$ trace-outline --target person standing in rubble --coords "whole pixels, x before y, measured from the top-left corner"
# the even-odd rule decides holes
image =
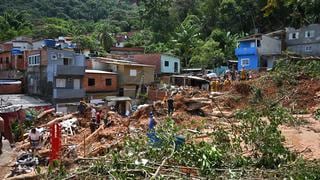
[[[241,80],[242,81],[246,80],[247,75],[246,72],[245,68],[243,66],[241,72],[241,78],[240,76]]]
[[[223,84],[224,90],[227,91],[228,91],[231,85],[231,82],[229,78],[226,78]]]
[[[102,111],[101,110],[97,112],[96,117],[96,122],[98,128],[101,122],[101,115]]]
[[[2,153],[2,139],[4,135],[4,121],[0,116],[0,156]]]
[[[91,110],[91,117],[90,128],[92,134],[96,129],[96,112],[95,108],[92,107]]]
[[[105,128],[110,126],[111,124],[111,122],[109,120],[109,116],[107,112],[105,111],[103,115],[103,119],[104,125]]]
[[[84,113],[85,113],[86,106],[84,101],[80,101],[80,105],[78,106],[78,110],[81,116],[84,117]]]
[[[40,133],[35,129],[37,128],[32,128],[29,134],[29,141],[31,146],[32,152],[33,154],[35,151],[35,150],[39,149],[40,141],[41,141],[41,137]]]
[[[173,114],[174,108],[174,101],[171,95],[170,97],[167,101],[168,109],[168,116],[171,116]]]

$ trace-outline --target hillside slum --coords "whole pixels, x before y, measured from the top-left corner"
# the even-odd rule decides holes
[[[320,121],[318,120],[320,105],[320,79],[301,76],[294,85],[285,84],[286,87],[280,86],[269,75],[261,73],[257,78],[249,81],[233,82],[229,87],[218,92],[212,92],[190,87],[175,87],[165,88],[162,90],[167,95],[164,99],[141,105],[130,115],[126,117],[121,115],[107,107],[96,107],[87,103],[85,113],[58,114],[52,109],[46,110],[37,115],[34,121],[35,125],[41,133],[43,138],[40,149],[37,153],[37,157],[32,156],[28,150],[31,147],[26,134],[20,141],[16,143],[16,150],[19,154],[17,161],[10,163],[11,171],[6,177],[10,179],[29,178],[34,178],[39,176],[39,172],[36,172],[36,167],[41,167],[43,170],[48,164],[51,148],[50,147],[50,133],[49,128],[52,123],[59,123],[62,128],[62,134],[61,147],[59,159],[71,170],[78,166],[77,162],[82,159],[102,157],[113,149],[121,148],[127,138],[147,133],[148,129],[150,112],[152,112],[157,122],[163,123],[168,119],[166,99],[171,95],[174,101],[174,112],[170,117],[177,125],[185,130],[197,134],[191,137],[192,141],[200,142],[205,141],[211,141],[208,134],[214,132],[216,127],[222,127],[226,129],[231,129],[233,124],[238,124],[234,117],[237,111],[248,108],[253,105],[256,109],[263,105],[253,101],[262,101],[262,99],[272,100],[275,104],[279,104],[291,110],[291,113],[299,123],[295,126],[281,125],[279,128],[285,139],[284,145],[292,151],[297,153],[306,159],[312,160],[320,158],[320,150],[319,142],[314,139],[320,139]],[[90,128],[90,109],[93,108],[107,114],[109,120],[108,124],[101,123],[93,132]]]

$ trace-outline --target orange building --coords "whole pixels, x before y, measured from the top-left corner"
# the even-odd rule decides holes
[[[84,76],[82,84],[83,84],[83,88],[85,89],[87,97],[91,99],[102,99],[106,97],[107,96],[114,96],[118,95],[118,91],[117,73],[104,71],[98,70],[87,70],[89,69],[85,70],[85,76]]]

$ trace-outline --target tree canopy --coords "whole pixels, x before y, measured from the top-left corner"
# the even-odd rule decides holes
[[[95,49],[103,49],[107,50],[114,34],[123,32],[136,31],[135,35],[127,42],[126,46],[141,46],[146,48],[146,52],[162,52],[171,53],[181,58],[183,66],[191,66],[198,65],[197,59],[206,59],[208,67],[225,64],[227,59],[235,59],[234,50],[238,38],[248,34],[259,32],[263,33],[288,27],[298,27],[309,24],[320,22],[320,15],[317,11],[320,7],[320,1],[312,0],[195,0],[92,0],[85,1],[77,0],[52,1],[46,0],[32,0],[28,1],[14,0],[2,0],[0,7],[0,41],[7,40],[20,35],[27,35],[37,38],[53,38],[59,36],[73,36],[84,47],[101,47]]]

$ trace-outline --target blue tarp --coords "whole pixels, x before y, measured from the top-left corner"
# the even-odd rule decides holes
[[[223,76],[225,73],[227,69],[228,71],[228,67],[226,66],[219,66],[221,67],[214,68],[213,72],[217,74],[219,76]]]

